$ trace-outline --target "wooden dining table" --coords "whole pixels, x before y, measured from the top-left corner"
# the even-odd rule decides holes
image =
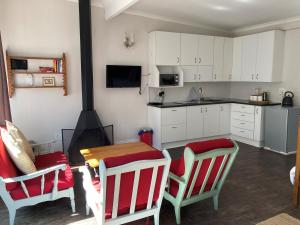
[[[136,153],[150,151],[156,151],[158,150],[142,142],[131,142],[133,143],[117,144],[106,146],[97,147],[85,149],[80,150],[80,152],[84,158],[89,167],[94,168],[100,167],[99,166],[99,161],[105,158],[111,157],[115,157],[120,156]]]

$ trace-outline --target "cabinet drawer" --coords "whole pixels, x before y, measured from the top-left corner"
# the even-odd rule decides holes
[[[243,121],[254,122],[254,114],[250,114],[242,112],[232,112],[232,119],[242,120]]]
[[[162,125],[168,125],[177,124],[186,123],[186,107],[174,107],[176,108],[172,108],[162,109]]]
[[[163,126],[162,129],[162,143],[172,142],[177,141],[185,140],[186,138],[186,124],[175,124],[177,125],[173,125]]]
[[[232,104],[232,112],[240,112],[252,114],[254,113],[254,106],[249,105],[237,104]]]
[[[253,131],[248,130],[234,127],[231,127],[231,133],[234,135],[246,138],[253,140],[254,135]]]
[[[240,128],[253,131],[254,129],[254,123],[252,122],[244,121],[233,119],[232,122],[231,126],[233,127]]]

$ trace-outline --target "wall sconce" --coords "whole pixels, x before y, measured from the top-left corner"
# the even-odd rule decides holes
[[[126,31],[125,33],[125,37],[123,42],[125,47],[128,48],[132,47],[135,43],[135,37],[134,33],[128,34]]]

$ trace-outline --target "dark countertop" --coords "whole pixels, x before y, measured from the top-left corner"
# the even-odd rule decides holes
[[[168,102],[161,104],[162,103],[150,102],[146,105],[159,108],[183,107],[188,106],[206,105],[217,104],[235,103],[238,104],[242,104],[258,106],[270,106],[281,105],[281,103],[267,102],[269,103],[262,103],[250,102],[249,100],[241,99],[226,98],[222,99],[206,99],[202,101],[192,101],[194,102],[188,101]]]

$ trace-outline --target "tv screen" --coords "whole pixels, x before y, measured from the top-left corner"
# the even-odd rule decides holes
[[[115,65],[107,65],[106,68],[106,87],[109,88],[121,88],[140,87],[141,85],[141,66]]]

